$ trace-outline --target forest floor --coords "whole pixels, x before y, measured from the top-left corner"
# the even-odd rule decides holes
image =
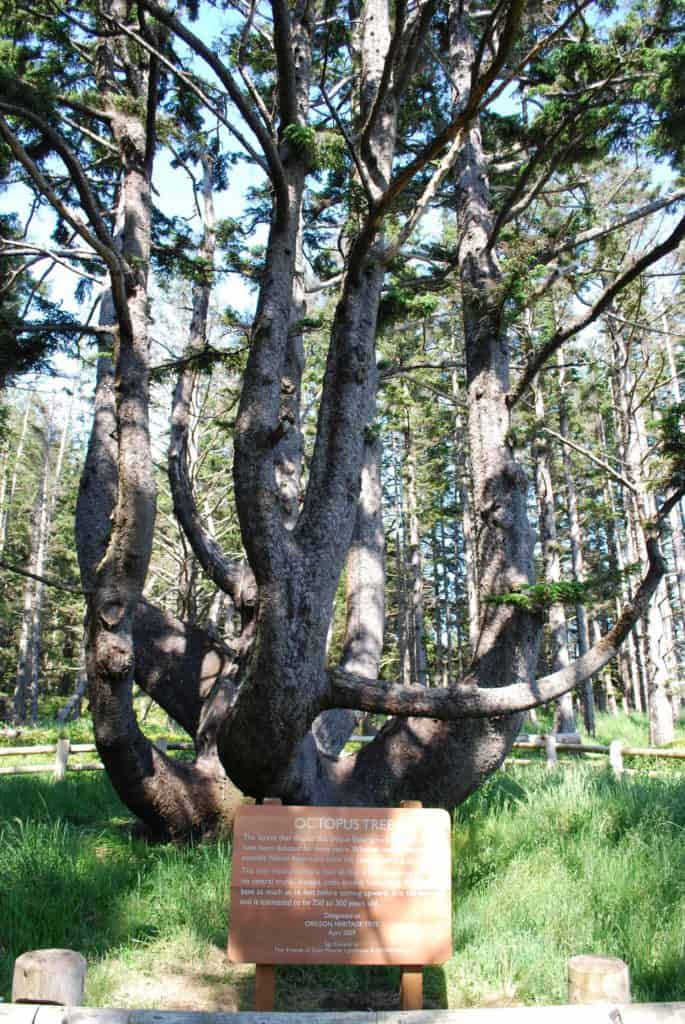
[[[538,765],[503,770],[455,813],[453,834],[454,954],[445,966],[424,971],[427,1007],[485,1006],[565,1002],[566,960],[578,952],[619,955],[630,964],[634,1001],[685,999],[683,925],[685,910],[685,763],[670,763],[654,778],[641,773],[616,782],[602,766],[575,763],[551,772]],[[46,776],[0,777],[0,998],[10,999],[12,961],[26,949],[55,946],[78,949],[88,957],[87,1005],[229,1011],[253,1007],[254,966],[229,964],[225,956],[231,849],[227,841],[152,846],[133,836],[130,818],[102,773],[75,773],[60,784]],[[386,968],[291,967],[278,970],[277,1008],[285,1010],[396,1008],[399,971]],[[633,715],[599,722],[597,738],[603,743],[618,735],[631,744],[646,744],[644,719]],[[25,734],[21,740],[47,742],[48,734]],[[73,741],[87,739],[82,729]]]

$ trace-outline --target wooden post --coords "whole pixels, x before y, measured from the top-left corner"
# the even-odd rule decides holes
[[[84,957],[79,952],[63,949],[45,949],[25,952],[16,959],[14,966],[12,989],[12,1002],[17,1003],[41,1003],[78,1006],[83,1004],[84,983],[87,965]]]
[[[421,966],[414,967],[401,967],[400,990],[400,1009],[403,1011],[418,1010],[423,1010],[423,970]]]
[[[65,778],[67,770],[67,765],[70,749],[70,740],[68,739],[58,739],[57,744],[54,772],[55,780],[60,781]]]
[[[256,964],[255,977],[255,1010],[260,1012],[265,1011],[271,1011],[275,1009],[276,971],[276,965],[266,964]],[[282,805],[281,798],[264,798],[262,802],[267,805]]]
[[[621,1003],[631,1003],[629,970],[627,965],[622,959],[596,955],[579,955],[568,959],[568,999],[571,1004],[585,1004],[610,1002]]]
[[[400,980],[400,1007],[401,1011],[423,1010],[423,970],[421,966],[402,966]],[[421,801],[405,800],[400,803],[401,808],[414,808],[421,809],[423,805]]]
[[[555,767],[557,763],[557,741],[555,735],[551,734],[546,734],[545,737],[546,761],[547,768],[551,769]]]
[[[274,1010],[275,1004],[276,968],[274,965],[257,964],[255,975],[255,1010],[260,1012]]]
[[[609,750],[609,759],[611,768],[613,773],[616,778],[621,778],[623,771],[623,742],[620,740],[614,740],[610,743]]]

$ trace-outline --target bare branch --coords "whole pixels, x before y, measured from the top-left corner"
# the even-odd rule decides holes
[[[563,444],[581,454],[600,468],[620,484],[636,494],[639,494],[638,488],[625,477],[612,468],[609,464],[604,461],[585,448],[559,433],[548,427],[541,427],[542,432],[551,436],[558,440]]]
[[[539,259],[545,263],[551,262],[564,253],[572,250],[588,242],[605,236],[636,221],[668,207],[685,198],[685,187],[676,190],[666,195],[634,209],[609,224],[604,224],[580,233],[556,247],[545,250],[539,254]]]
[[[32,579],[50,587],[83,596],[84,592],[80,587],[75,587],[64,583],[51,576],[47,576],[35,573],[9,563],[0,558],[0,569],[19,575],[25,578]]]
[[[509,404],[512,408],[529,387],[535,376],[553,354],[568,340],[594,321],[607,308],[618,293],[648,267],[676,248],[685,236],[685,216],[683,216],[669,236],[662,242],[638,258],[630,261],[628,265],[603,291],[595,303],[582,315],[578,317],[565,329],[557,332],[531,356],[522,375],[509,396]]]

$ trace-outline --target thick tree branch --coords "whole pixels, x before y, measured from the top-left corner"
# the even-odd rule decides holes
[[[37,128],[62,159],[79,194],[82,206],[93,226],[99,243],[110,251],[113,246],[113,240],[102,215],[98,202],[93,194],[81,163],[63,138],[46,120],[30,109],[6,102],[0,99],[0,109],[6,113],[29,122]],[[2,124],[11,132],[3,118]],[[27,170],[31,173],[26,163],[21,160]],[[15,155],[19,158],[18,152],[13,148]],[[13,136],[15,142],[20,146],[17,139]],[[32,166],[37,169],[37,164]],[[71,224],[77,229],[76,224]]]
[[[602,669],[616,654],[620,645],[638,620],[645,614],[650,600],[667,568],[654,537],[646,539],[649,567],[631,604],[627,605],[616,623],[587,653],[564,668],[530,683],[524,682],[489,688],[479,687],[474,677],[467,675],[456,685],[443,689],[427,689],[417,686],[404,686],[377,680],[371,681],[334,669],[327,673],[327,707],[342,707],[401,716],[431,718],[444,721],[472,718],[491,718],[521,712],[556,699]]]
[[[101,240],[98,233],[94,234],[80,217],[73,213],[57,194],[43,174],[16,137],[0,113],[0,135],[4,138],[15,157],[21,163],[34,184],[50,203],[56,211],[94,250],[104,261],[110,273],[112,292],[120,323],[130,326],[126,297],[125,266],[104,223],[100,223],[108,241]],[[79,167],[80,173],[83,178],[83,169]],[[95,212],[99,215],[96,207]]]
[[[274,41],[278,72],[279,109],[281,131],[289,125],[298,123],[298,113],[297,90],[295,71],[295,63],[291,39],[289,6],[286,0],[272,0],[271,5],[273,15],[274,31]]]

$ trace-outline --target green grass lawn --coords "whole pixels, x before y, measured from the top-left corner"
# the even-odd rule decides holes
[[[685,769],[672,764],[662,777],[632,776],[617,783],[606,770],[575,764],[552,772],[537,766],[502,771],[456,812],[454,824],[454,954],[446,967],[426,970],[428,1004],[447,1006],[564,1002],[566,961],[573,953],[592,952],[620,956],[630,964],[634,1001],[685,1000]],[[13,960],[26,949],[54,946],[79,949],[89,960],[86,1000],[90,1005],[224,1009],[251,1009],[252,968],[227,965],[224,955],[230,875],[230,845],[225,842],[153,847],[131,836],[129,818],[103,773],[74,775],[57,784],[46,776],[0,777],[0,996],[9,1000]],[[383,1005],[383,990],[390,998],[397,985],[397,971],[378,968],[281,968],[277,1006],[282,1009],[346,1008]],[[646,738],[629,735],[626,741],[644,743]]]

